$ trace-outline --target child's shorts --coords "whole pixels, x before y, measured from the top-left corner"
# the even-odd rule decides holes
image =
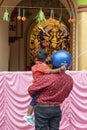
[[[35,106],[36,105],[36,101],[39,95],[39,93],[36,93],[33,97],[30,103],[31,106]]]

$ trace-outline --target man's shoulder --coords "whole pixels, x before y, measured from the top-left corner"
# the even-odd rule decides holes
[[[65,73],[65,80],[67,80],[67,82],[73,82],[73,79],[69,74]]]
[[[70,74],[65,73],[66,77],[70,78],[71,79],[73,78],[69,75]]]

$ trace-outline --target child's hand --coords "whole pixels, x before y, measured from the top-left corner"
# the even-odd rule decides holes
[[[62,71],[66,71],[66,66],[64,65],[62,66],[61,66],[60,70]]]

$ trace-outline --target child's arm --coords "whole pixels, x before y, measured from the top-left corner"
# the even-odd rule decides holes
[[[64,64],[63,66],[59,67],[61,68],[51,69],[49,73],[58,73],[66,71],[66,68]]]

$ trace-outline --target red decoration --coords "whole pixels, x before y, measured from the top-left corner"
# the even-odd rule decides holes
[[[45,42],[42,42],[42,46],[46,47],[47,46],[47,42],[43,41]]]

